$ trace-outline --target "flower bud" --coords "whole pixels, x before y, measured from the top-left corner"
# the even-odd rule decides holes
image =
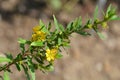
[[[108,28],[107,22],[104,22],[101,24],[104,29]]]
[[[107,18],[109,17],[107,13],[104,18],[107,19],[109,19]]]
[[[95,23],[98,23],[99,21],[99,19],[97,19],[96,18]]]
[[[92,29],[93,24],[92,26],[92,24],[88,24],[87,27],[90,29]]]

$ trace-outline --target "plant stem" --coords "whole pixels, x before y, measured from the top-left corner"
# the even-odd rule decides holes
[[[16,58],[12,60],[13,61],[9,63],[4,65],[4,66],[0,68],[0,72],[8,69],[9,67],[18,62],[23,61],[23,59],[21,60],[22,59],[17,59],[17,56]],[[29,54],[27,51],[23,56],[22,54],[22,58],[25,58],[27,56],[36,56],[33,54]],[[20,52],[18,55],[21,54]]]

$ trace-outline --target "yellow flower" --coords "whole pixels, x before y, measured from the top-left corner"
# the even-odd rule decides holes
[[[44,41],[46,37],[46,36],[45,32],[41,31],[37,31],[36,33],[32,34],[32,41]]]
[[[55,49],[50,49],[52,50],[48,49],[46,51],[46,57],[47,61],[54,61],[55,59],[56,54],[58,53],[58,49],[54,48]]]
[[[40,26],[37,26],[33,27],[33,31],[35,34],[38,30],[39,32],[41,28]]]

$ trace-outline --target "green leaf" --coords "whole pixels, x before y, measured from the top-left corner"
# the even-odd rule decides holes
[[[9,73],[10,72],[4,71],[4,78],[3,76],[4,80],[10,80]]]
[[[58,38],[58,45],[61,45],[62,41],[61,42],[61,38]]]
[[[115,15],[117,10],[116,8],[111,8],[111,11],[109,13],[110,16]]]
[[[119,18],[117,15],[112,16],[109,20],[120,20],[120,16]]]
[[[103,40],[107,39],[106,38],[102,33],[98,32],[97,31],[98,36]]]
[[[50,36],[50,40],[53,40],[57,37],[56,32],[56,31],[54,31],[55,33]]]
[[[41,19],[39,22],[39,25],[42,27],[41,30],[49,34],[50,34],[50,33],[43,22],[42,21]]]
[[[22,55],[24,54],[19,53],[16,58],[18,60],[22,60]]]
[[[43,62],[40,58],[36,57],[33,58],[37,61],[35,62],[37,62],[41,64],[43,64]]]
[[[11,53],[7,53],[5,54],[8,59],[12,60],[13,58],[12,54]]]
[[[48,26],[48,30],[50,30],[52,26],[51,27],[51,22],[49,22]]]
[[[67,42],[63,42],[63,46],[71,48],[69,47],[72,47],[69,45],[71,44]]]
[[[32,46],[29,47],[30,53],[34,53],[32,52],[34,51]]]
[[[24,55],[25,50],[25,47],[24,46],[25,44],[20,44],[20,49]]]
[[[59,53],[56,55],[57,60],[58,59],[59,59],[63,57],[63,55]]]
[[[49,71],[54,71],[54,67],[52,66],[50,66],[49,69]]]
[[[85,36],[92,35],[90,33],[81,31],[82,32],[76,32],[79,34]]]
[[[96,6],[94,13],[94,20],[97,19],[98,15],[99,10],[98,12],[98,6]]]
[[[26,76],[27,78],[27,80],[31,80],[30,77],[28,70],[28,68],[23,65],[22,66],[23,68]]]
[[[81,27],[82,23],[82,20],[81,15],[78,19],[78,23],[77,27],[79,30],[82,26]]]
[[[20,44],[25,44],[27,41],[25,39],[19,38],[18,41]]]
[[[35,80],[35,72],[30,71],[32,79],[33,80]]]
[[[18,71],[21,71],[21,64],[19,64],[15,63],[16,67]]]
[[[65,30],[63,25],[61,24],[59,24],[59,27],[62,32]]]
[[[79,20],[78,18],[74,20],[76,21],[73,22],[73,29],[76,29],[79,25],[78,19]]]
[[[24,48],[25,44],[29,44],[30,46],[31,42],[32,41],[28,41],[24,39],[20,38],[19,38],[18,42],[21,44],[19,45],[22,53],[24,54],[25,50],[25,46]]]
[[[11,62],[11,60],[9,58],[5,57],[0,57],[0,63],[5,62]]]
[[[54,68],[52,64],[47,65],[45,68],[47,71],[54,71]]]
[[[40,27],[44,27],[46,25],[41,21],[43,20],[39,20],[39,23]]]
[[[35,72],[33,64],[30,59],[28,62],[28,64],[30,69],[30,73],[32,78],[32,80],[35,80]]]
[[[32,46],[43,46],[43,42],[41,41],[34,41],[36,42],[32,42],[31,45]]]
[[[72,31],[74,32],[75,31],[81,30],[80,29],[82,26],[82,20],[80,16],[79,18],[77,18],[72,22],[71,22],[67,25],[67,29],[68,33]]]
[[[110,3],[109,7],[108,7],[106,12],[107,14],[111,11],[112,5]]]
[[[67,26],[66,30],[67,29],[69,31],[71,31],[73,27],[73,22],[70,22]]]
[[[59,25],[57,20],[55,16],[53,14],[54,23],[58,33],[59,30]]]

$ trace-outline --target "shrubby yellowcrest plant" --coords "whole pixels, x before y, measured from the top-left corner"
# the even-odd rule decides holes
[[[81,17],[77,18],[68,24],[66,28],[61,24],[59,23],[58,22],[55,16],[53,16],[55,28],[55,30],[51,31],[51,23],[50,23],[47,25],[46,25],[40,20],[38,25],[34,27],[33,28],[33,32],[31,37],[30,40],[27,40],[20,38],[18,41],[20,45],[20,48],[21,52],[14,58],[12,54],[6,54],[6,57],[0,57],[0,63],[7,62],[5,65],[1,66],[0,67],[0,71],[3,71],[4,73],[4,77],[3,75],[4,80],[10,80],[8,73],[10,73],[12,72],[10,68],[12,64],[13,65],[16,65],[17,70],[19,71],[23,70],[24,71],[27,78],[27,80],[35,80],[35,70],[39,70],[43,72],[52,71],[54,70],[54,66],[53,68],[54,62],[55,60],[61,58],[62,56],[61,51],[61,47],[68,47],[70,43],[69,36],[73,33],[77,33],[84,36],[88,36],[93,35],[87,30],[93,30],[97,33],[99,37],[103,39],[105,37],[100,33],[99,28],[101,25],[102,27],[100,28],[106,28],[108,27],[107,22],[113,20],[120,20],[120,19],[116,14],[116,9],[112,8],[111,5],[110,5],[107,10],[106,13],[103,14],[103,18],[102,20],[98,19],[98,7],[96,7],[94,14],[94,18],[92,19],[88,19],[85,25],[82,25],[82,21]],[[25,45],[29,45],[28,46],[26,50]]]

